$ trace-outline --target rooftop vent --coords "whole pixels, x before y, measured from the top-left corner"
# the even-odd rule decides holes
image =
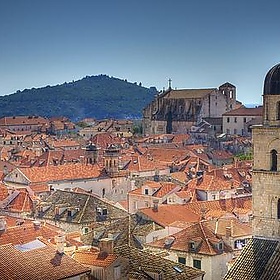
[[[6,229],[6,221],[4,216],[0,216],[0,231],[5,231]]]

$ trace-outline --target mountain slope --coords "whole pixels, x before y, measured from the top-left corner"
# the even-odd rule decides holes
[[[118,119],[127,118],[141,118],[142,114],[142,110],[146,105],[152,101],[156,92],[156,88],[152,87],[148,89],[139,85],[116,78],[105,75],[100,75],[96,76],[88,76],[80,80],[55,86],[48,86],[36,89],[35,88],[18,91],[13,94],[0,97],[0,116],[27,115],[37,115],[49,117],[56,116],[65,116],[74,121],[87,117],[92,117],[97,119],[108,118],[114,118]]]

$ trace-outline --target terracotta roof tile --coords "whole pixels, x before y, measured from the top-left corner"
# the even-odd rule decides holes
[[[9,227],[9,225],[5,231],[0,233],[0,245],[8,244],[10,243],[14,245],[27,243],[34,240],[38,237],[43,237],[48,240],[49,239],[54,238],[57,234],[61,232],[61,229],[58,228],[47,224],[42,224],[38,227],[33,225],[33,223],[28,221],[23,221],[23,224],[17,226]]]
[[[78,262],[84,265],[90,266],[103,267],[107,267],[116,261],[115,260],[119,257],[115,254],[108,254],[104,252],[94,252],[80,251],[76,251],[73,256],[73,260],[74,259]]]
[[[204,254],[209,255],[216,255],[220,253],[214,245],[222,241],[222,239],[218,238],[214,233],[210,227],[204,222],[200,222],[192,225],[186,228],[179,232],[172,235],[174,239],[172,243],[168,247],[169,250],[174,250],[179,251],[190,252],[189,246],[189,242],[194,241],[200,244],[196,247],[198,247],[195,252],[196,253]],[[149,243],[149,246],[156,247],[164,249],[166,248],[166,240],[171,237],[168,237]],[[231,248],[224,246],[224,251],[229,252]]]
[[[252,235],[252,226],[247,223],[243,223],[239,222],[235,217],[233,218],[221,218],[217,220],[209,221],[206,223],[220,236],[226,236],[226,228],[229,227],[231,228],[231,236],[235,238],[240,237],[248,236]]]
[[[166,205],[160,204],[162,205],[158,205],[158,211],[154,211],[153,208],[147,208],[139,210],[139,212],[144,214],[157,223],[163,226],[167,226],[176,221],[191,222],[198,222],[200,218],[200,215],[194,213],[194,212],[190,211],[186,211],[185,207],[182,205]]]
[[[0,274],[2,279],[17,279],[28,280],[32,279],[49,280],[64,279],[76,276],[90,271],[89,269],[83,266],[65,254],[60,254],[52,247],[47,245],[43,247],[36,249],[25,251],[17,250],[12,244],[0,246]]]
[[[69,164],[65,165],[51,166],[42,167],[20,168],[20,171],[33,183],[48,182],[52,181],[67,180],[83,179],[90,178],[94,178],[100,176],[100,170],[99,166],[95,165],[70,164]]]

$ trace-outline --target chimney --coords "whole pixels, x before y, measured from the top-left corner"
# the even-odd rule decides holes
[[[226,237],[225,235],[226,239],[229,239],[231,236],[231,226],[227,226],[226,229]]]
[[[153,200],[153,210],[154,212],[158,212],[158,207],[159,201],[157,200]]]
[[[57,249],[57,251],[61,256],[64,252],[64,248],[65,236],[62,234],[60,234],[56,236],[55,238]]]
[[[36,230],[40,229],[41,222],[37,220],[34,220],[33,223],[34,229]]]
[[[4,232],[6,229],[6,221],[4,216],[0,216],[0,232]]]
[[[114,244],[114,240],[113,240],[110,235],[110,237],[101,239],[99,243],[100,254],[101,253],[105,253],[109,254],[113,253]]]

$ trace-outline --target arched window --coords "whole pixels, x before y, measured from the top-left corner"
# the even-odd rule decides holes
[[[276,107],[277,105],[276,109],[277,111],[276,110],[277,116],[277,120],[280,120],[280,101],[278,101]]]
[[[271,152],[271,171],[277,171],[277,152],[274,148]]]
[[[280,219],[280,199],[278,199],[277,208],[277,219]]]

